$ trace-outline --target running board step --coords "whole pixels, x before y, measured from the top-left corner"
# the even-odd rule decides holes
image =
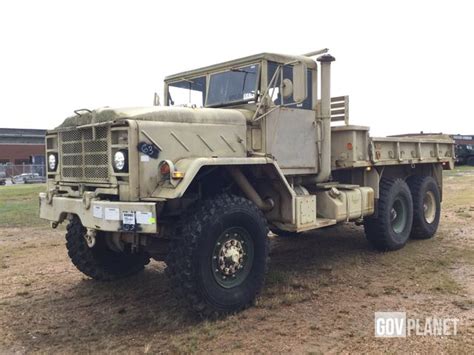
[[[286,231],[295,232],[303,232],[316,229],[322,228],[336,224],[336,220],[334,219],[321,218],[317,218],[315,222],[314,223],[297,226],[298,225],[288,224],[274,223],[278,228]]]

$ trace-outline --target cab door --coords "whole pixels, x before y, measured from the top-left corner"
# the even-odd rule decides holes
[[[316,140],[317,134],[315,120],[315,112],[311,110],[281,107],[266,115],[265,120],[266,144],[266,152],[275,157],[279,166],[283,171],[284,174],[315,173],[318,171],[317,147]]]
[[[265,143],[266,152],[274,157],[285,175],[293,174],[318,173],[317,136],[316,113],[313,109],[312,94],[313,71],[307,70],[307,99],[300,103],[295,103],[290,89],[287,93],[285,88],[293,85],[293,65],[286,65],[278,71],[278,64],[269,62],[268,67],[269,94],[277,108],[270,108],[264,119]]]

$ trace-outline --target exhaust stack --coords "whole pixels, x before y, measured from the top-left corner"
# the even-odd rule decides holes
[[[331,173],[331,95],[330,91],[331,81],[331,62],[335,61],[335,58],[331,54],[326,54],[316,58],[321,64],[321,103],[320,107],[319,118],[321,121],[321,135],[322,141],[320,154],[321,160],[320,170],[315,179],[316,183],[329,181]]]

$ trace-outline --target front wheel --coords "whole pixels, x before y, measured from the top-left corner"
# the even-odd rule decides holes
[[[364,226],[367,239],[376,249],[384,251],[389,251],[401,249],[406,243],[411,233],[413,218],[413,202],[409,187],[403,179],[388,179],[382,178],[379,187],[380,191],[377,206],[377,210],[374,216],[369,217],[364,220]]]
[[[232,195],[224,194],[203,202],[190,214],[185,216],[180,223],[177,236],[171,243],[166,272],[178,294],[185,299],[196,312],[204,317],[211,317],[215,315],[232,313],[243,309],[252,304],[263,285],[268,255],[268,229],[265,218],[260,210],[251,202],[244,198]]]
[[[92,247],[88,246],[85,238],[86,230],[77,216],[74,216],[67,227],[66,240],[66,245],[70,259],[79,271],[95,280],[108,281],[119,279],[136,273],[144,269],[145,265],[149,263],[149,256],[144,252],[139,252],[135,253],[127,252],[122,253],[113,251],[107,247],[105,232],[99,232],[96,238],[96,244]]]

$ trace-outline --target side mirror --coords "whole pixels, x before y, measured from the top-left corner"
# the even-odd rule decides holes
[[[282,94],[283,98],[287,99],[288,98],[293,94],[293,83],[290,79],[286,78],[283,80],[282,87]]]
[[[300,103],[304,101],[307,97],[307,67],[305,63],[299,62],[293,66],[293,98],[296,103]]]

